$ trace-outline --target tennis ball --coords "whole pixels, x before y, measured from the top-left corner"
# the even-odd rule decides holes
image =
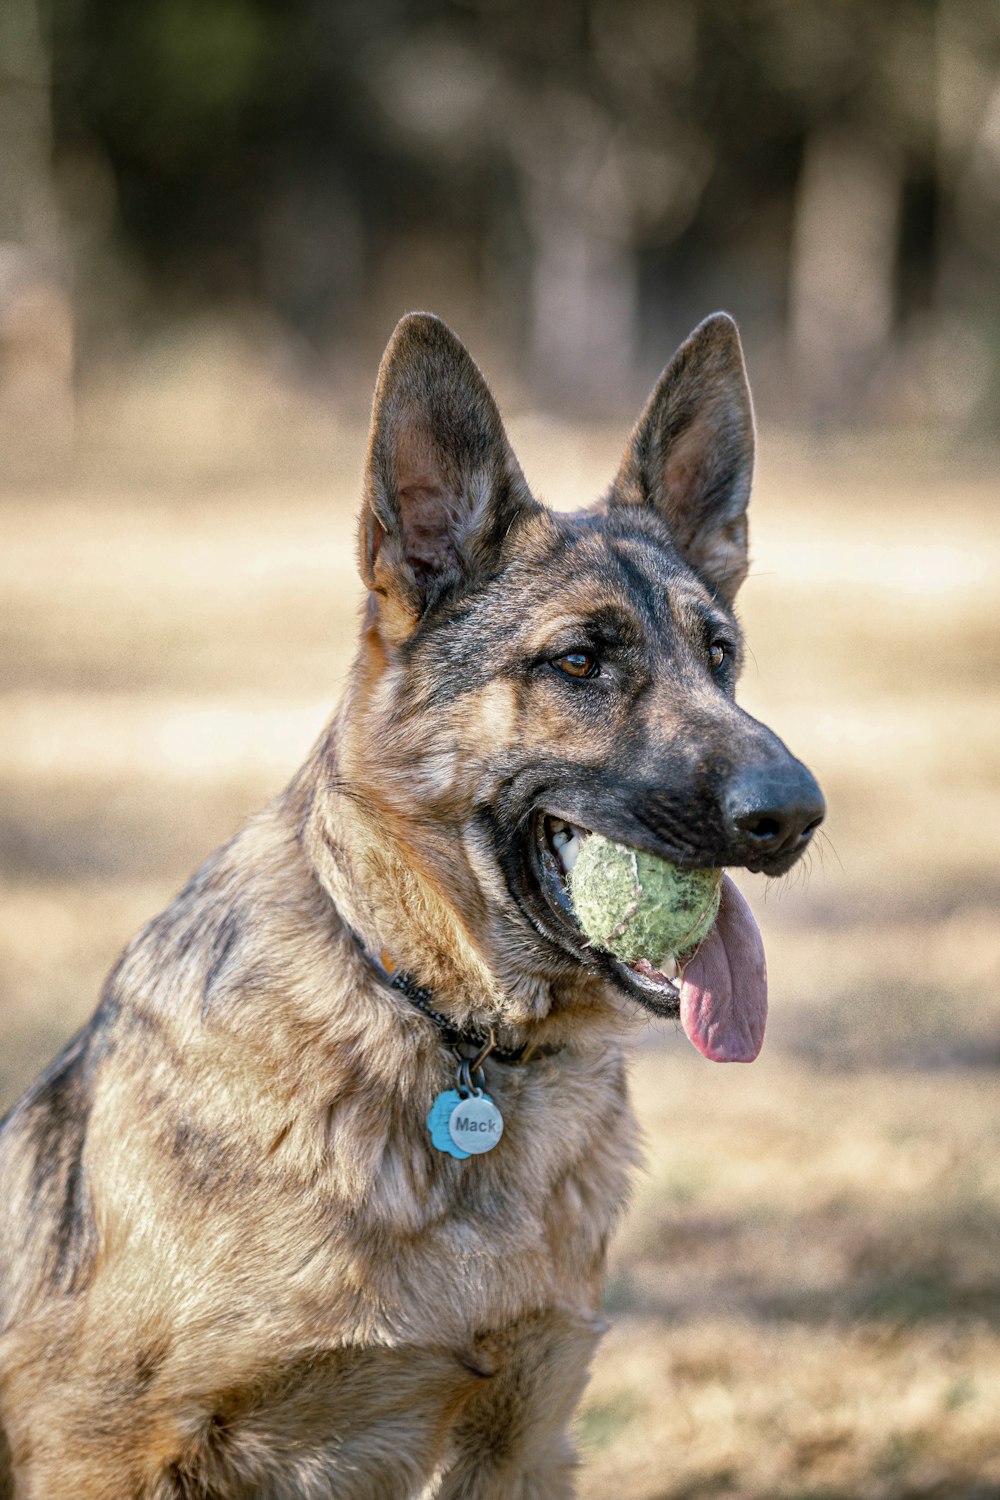
[[[592,944],[628,961],[644,958],[650,961],[684,954],[701,942],[713,926],[719,907],[722,872],[717,869],[686,869],[653,855],[615,843],[599,834],[588,834],[569,874],[570,894],[579,923]]]

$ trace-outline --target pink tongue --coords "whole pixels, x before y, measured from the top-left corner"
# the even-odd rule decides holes
[[[744,898],[728,876],[723,877],[720,906],[716,923],[684,971],[681,990],[681,1020],[686,1035],[699,1052],[712,1061],[750,1062],[757,1056],[763,1043],[767,1008],[766,967],[762,940],[755,920]]]

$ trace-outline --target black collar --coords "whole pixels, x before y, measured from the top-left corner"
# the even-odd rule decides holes
[[[497,1043],[492,1028],[485,1032],[477,1028],[462,1028],[432,1006],[433,991],[417,983],[413,976],[398,968],[390,969],[388,965],[369,951],[358,934],[349,927],[347,929],[371,969],[391,987],[403,995],[436,1026],[444,1042],[460,1056],[462,1047],[472,1048],[480,1064],[488,1057],[510,1065],[525,1063],[535,1058],[552,1055],[562,1050],[561,1046],[549,1044],[540,1046],[529,1041],[516,1048],[506,1048]]]

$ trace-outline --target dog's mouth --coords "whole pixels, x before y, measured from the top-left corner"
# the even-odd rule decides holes
[[[627,961],[591,944],[576,918],[568,878],[590,830],[552,813],[542,812],[534,820],[534,854],[539,887],[563,940],[583,963],[597,970],[631,998],[656,1014],[680,1018],[687,1037],[704,1056],[716,1061],[752,1061],[763,1043],[766,1014],[766,972],[762,942],[757,924],[740,892],[728,877],[724,875],[718,916],[710,933],[693,952],[670,959],[643,957]]]
[[[646,957],[630,962],[593,948],[577,921],[570,892],[569,876],[590,830],[548,814],[543,814],[536,820],[536,836],[543,893],[556,915],[570,930],[574,939],[590,955],[599,951],[629,991],[638,991],[639,997],[660,1013],[676,1017],[680,1014],[680,967],[676,960],[667,960],[664,967],[658,968]]]

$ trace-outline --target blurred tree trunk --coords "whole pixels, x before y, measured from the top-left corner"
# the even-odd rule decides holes
[[[790,338],[798,388],[806,409],[823,420],[847,416],[864,418],[870,390],[891,346],[902,179],[901,162],[868,132],[841,126],[816,126],[807,139],[794,207],[790,300]]]
[[[1000,285],[997,274],[997,248],[1000,243],[1000,74],[983,38],[988,11],[969,7],[966,0],[939,0],[936,13],[936,86],[937,172],[941,199],[945,209],[938,247],[936,297],[926,367],[935,407],[950,421],[964,424],[984,415],[993,433],[1000,380]]]
[[[555,393],[571,409],[606,411],[628,396],[634,374],[637,312],[637,284],[634,253],[625,238],[602,233],[582,216],[557,211],[538,202],[531,224],[534,251],[530,303],[532,365],[539,392]]]
[[[72,311],[52,173],[49,71],[36,0],[0,0],[0,438],[7,472],[64,453],[72,432]]]
[[[627,397],[635,374],[638,315],[638,281],[631,206],[623,190],[614,119],[583,94],[554,90],[539,100],[525,100],[515,113],[509,141],[519,174],[532,263],[527,303],[532,371],[538,390],[568,409],[605,411]]]

